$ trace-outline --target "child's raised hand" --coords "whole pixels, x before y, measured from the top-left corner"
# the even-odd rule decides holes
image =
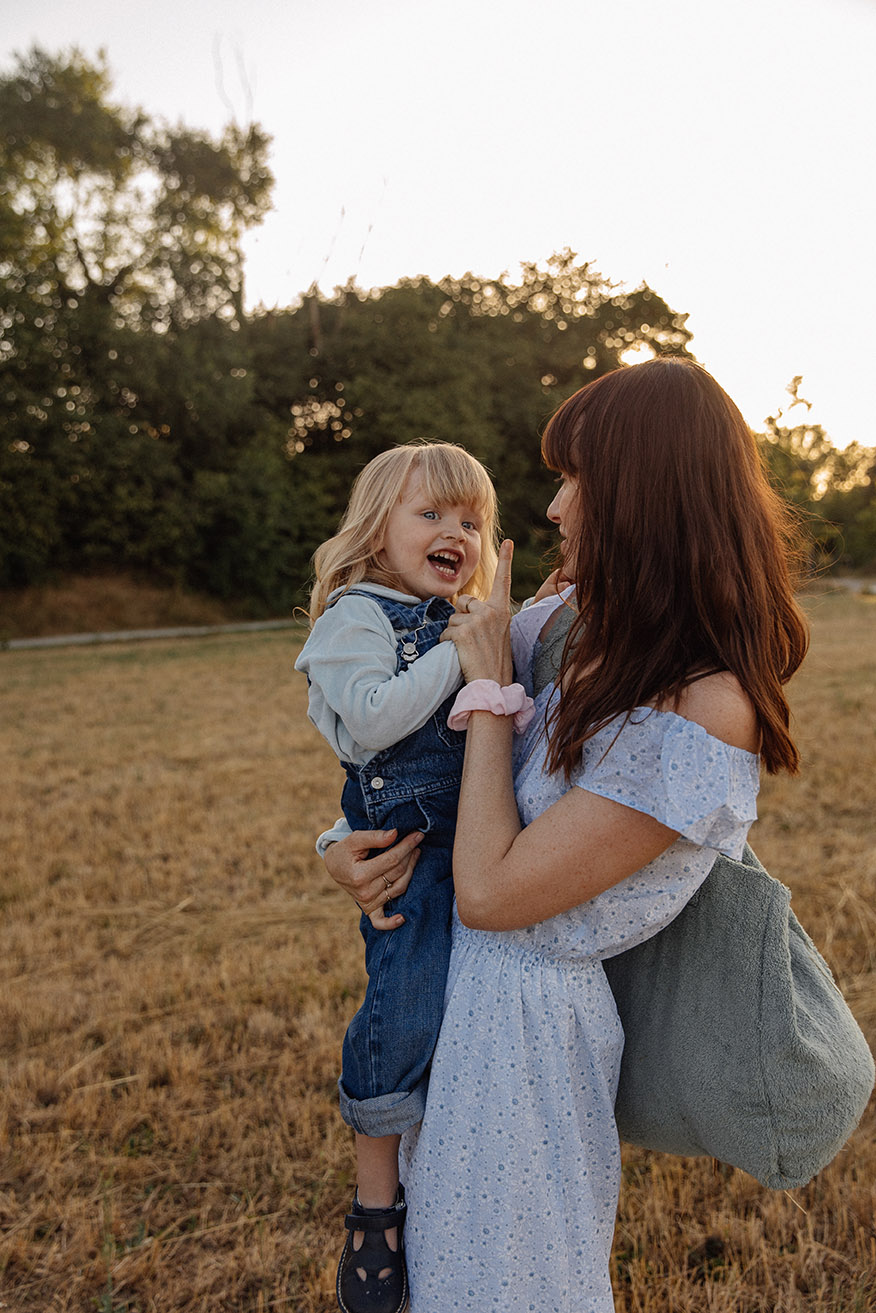
[[[505,539],[500,548],[496,572],[491,591],[487,599],[482,601],[463,594],[457,599],[457,611],[450,619],[441,641],[455,641],[464,675],[467,681],[483,678],[495,680],[501,684],[508,684],[512,677],[512,668],[509,636],[510,610],[511,570],[514,543]]]

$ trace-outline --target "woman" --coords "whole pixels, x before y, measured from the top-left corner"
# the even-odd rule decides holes
[[[550,421],[542,443],[545,462],[561,476],[549,513],[563,540],[563,575],[574,582],[578,611],[564,649],[557,683],[537,695],[536,718],[512,750],[510,719],[479,709],[470,716],[454,853],[457,916],[441,1032],[432,1067],[425,1120],[402,1148],[409,1209],[407,1243],[413,1313],[502,1308],[507,1313],[607,1313],[613,1307],[608,1266],[621,1169],[613,1112],[623,1037],[601,961],[644,940],[672,920],[706,877],[718,851],[739,857],[755,808],[760,762],[771,772],[798,768],[783,687],[805,655],[807,629],[793,597],[787,516],[763,474],[754,440],[734,404],[703,369],[684,360],[663,358],[608,374],[569,398]],[[489,602],[463,599],[449,626],[467,680],[510,681],[508,622],[509,554],[506,547]],[[328,868],[367,907],[379,880],[403,878],[416,846],[410,838],[369,862],[361,859],[371,836],[358,834],[328,850]],[[514,620],[517,677],[526,685],[541,641],[564,603],[557,596],[539,601]]]

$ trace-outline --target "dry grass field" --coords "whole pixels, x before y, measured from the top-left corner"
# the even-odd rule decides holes
[[[233,619],[252,619],[251,608],[241,603],[235,605],[177,588],[160,587],[123,573],[109,573],[87,576],[68,576],[57,583],[18,589],[0,589],[0,641],[78,633],[221,624]]]
[[[258,1310],[329,1313],[340,1226],[354,1170],[349,1138],[337,1115],[334,1088],[341,1036],[363,985],[354,908],[329,882],[311,846],[315,833],[335,817],[342,773],[304,718],[305,684],[290,668],[297,638],[274,633],[112,647],[0,653],[3,778],[0,985],[0,1309],[21,1313],[252,1313]],[[627,1153],[613,1268],[620,1313],[865,1313],[876,1308],[876,1149],[872,1106],[850,1145],[816,1181],[790,1195],[768,1192],[740,1172],[639,1151]],[[873,833],[876,600],[829,592],[809,600],[814,648],[791,693],[806,763],[801,778],[766,782],[753,844],[767,866],[792,887],[797,914],[824,951],[869,1038],[876,1044],[876,862]]]

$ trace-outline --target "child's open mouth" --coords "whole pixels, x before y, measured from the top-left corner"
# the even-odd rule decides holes
[[[453,580],[457,577],[462,559],[461,555],[454,552],[433,553],[428,556],[430,563],[440,575],[449,580]]]

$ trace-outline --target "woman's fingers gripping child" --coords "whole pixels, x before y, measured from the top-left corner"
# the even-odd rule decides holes
[[[451,616],[441,641],[452,641],[456,644],[463,674],[467,682],[482,679],[496,680],[500,685],[507,685],[513,678],[509,635],[510,611],[511,571],[513,555],[513,541],[505,540],[500,547],[496,571],[490,594],[484,602],[462,593],[457,600],[455,614]]]
[[[403,924],[406,918],[399,913],[387,916],[384,909],[389,900],[400,897],[406,890],[419,855],[419,845],[424,835],[416,830],[397,841],[397,830],[382,831],[353,831],[345,842],[329,845],[324,860],[331,876],[356,902],[377,930],[392,930]],[[373,856],[375,848],[387,850]]]

